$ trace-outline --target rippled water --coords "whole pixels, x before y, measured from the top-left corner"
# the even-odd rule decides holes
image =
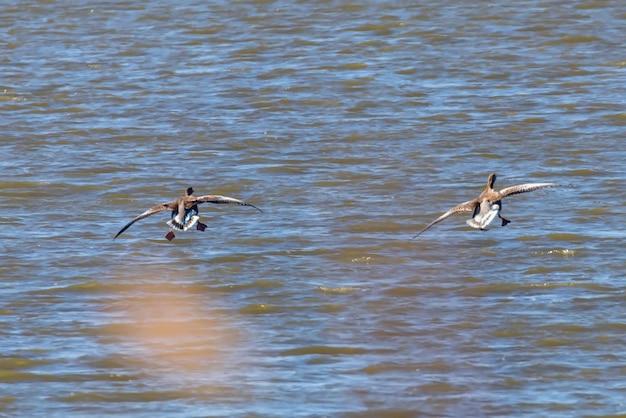
[[[626,196],[624,163],[626,14],[620,1],[439,2],[417,5],[407,2],[280,1],[158,2],[111,1],[89,6],[68,2],[0,5],[0,27],[5,53],[0,61],[1,247],[4,262],[0,266],[0,416],[264,416],[406,417],[411,416],[600,416],[626,414],[624,203]],[[499,173],[497,186],[552,181],[564,186],[504,200],[503,214],[512,224],[485,232],[470,229],[462,216],[452,217],[413,240],[415,233],[453,205],[477,196],[491,171]],[[141,220],[113,242],[116,231],[146,208],[178,197],[190,185],[199,193],[238,197],[263,208],[200,206],[207,231],[179,233],[173,242],[165,240],[167,213]]]

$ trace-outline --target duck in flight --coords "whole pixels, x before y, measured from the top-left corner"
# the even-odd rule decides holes
[[[430,223],[412,238],[415,238],[436,224],[455,214],[465,212],[473,212],[472,218],[467,221],[467,224],[474,228],[485,230],[490,223],[494,220],[497,215],[502,221],[502,226],[506,226],[510,221],[500,216],[500,212],[502,205],[501,200],[508,196],[524,193],[540,189],[559,186],[555,183],[530,183],[513,186],[502,189],[499,191],[493,189],[496,179],[496,173],[489,174],[487,185],[480,195],[476,198],[458,205],[452,208]]]
[[[227,204],[235,204],[243,206],[250,206],[261,212],[263,211],[255,206],[234,198],[217,195],[193,196],[194,191],[191,186],[185,190],[185,195],[172,201],[154,206],[136,217],[127,224],[115,235],[114,240],[137,221],[157,213],[168,210],[171,211],[171,220],[167,222],[171,229],[164,237],[170,241],[175,238],[173,230],[182,231],[186,231],[195,225],[197,230],[204,231],[208,225],[199,222],[198,209],[198,205],[202,203]]]

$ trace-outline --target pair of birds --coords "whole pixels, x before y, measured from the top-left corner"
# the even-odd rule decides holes
[[[481,194],[476,198],[460,204],[452,208],[430,223],[417,234],[415,238],[436,224],[457,213],[472,212],[472,218],[466,221],[468,225],[474,228],[485,230],[496,216],[500,218],[504,227],[511,222],[499,215],[502,208],[502,199],[508,196],[524,193],[540,189],[559,186],[555,183],[529,183],[508,187],[496,192],[494,185],[497,177],[495,173],[491,173],[488,178],[487,185]],[[171,229],[164,237],[170,241],[175,237],[173,230],[184,231],[196,225],[197,230],[204,231],[208,225],[199,222],[198,205],[202,203],[227,204],[234,204],[252,207],[262,212],[258,207],[234,198],[217,195],[193,196],[194,190],[190,186],[186,191],[184,196],[169,202],[154,206],[136,217],[126,225],[115,235],[115,239],[137,221],[157,213],[167,210],[171,211],[171,220],[167,222]]]

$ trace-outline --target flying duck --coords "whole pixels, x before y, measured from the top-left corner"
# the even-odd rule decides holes
[[[170,241],[175,238],[173,230],[182,231],[186,231],[195,225],[197,230],[204,231],[208,225],[199,222],[198,209],[198,205],[202,203],[227,204],[234,204],[253,207],[262,213],[262,210],[253,205],[234,198],[217,195],[193,196],[194,191],[191,186],[185,190],[185,195],[172,201],[154,206],[136,217],[127,224],[115,235],[114,240],[121,234],[137,221],[145,218],[159,212],[167,210],[171,210],[171,220],[167,222],[171,229],[164,237]]]
[[[500,211],[502,207],[501,200],[508,196],[524,193],[540,189],[559,186],[555,183],[529,183],[508,187],[497,191],[493,189],[496,178],[496,173],[489,174],[487,185],[480,195],[476,198],[458,205],[452,208],[430,223],[412,238],[415,238],[436,224],[455,214],[463,212],[473,212],[472,218],[466,222],[471,227],[484,230],[494,220],[497,215],[502,221],[502,226],[506,226],[510,221],[500,216]]]

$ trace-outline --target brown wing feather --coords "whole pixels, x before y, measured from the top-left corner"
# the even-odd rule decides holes
[[[121,234],[126,230],[133,224],[138,221],[159,212],[166,210],[173,210],[176,206],[176,200],[169,202],[154,206],[144,212],[136,217],[127,224],[115,235],[114,240]]]
[[[475,199],[462,203],[452,208],[430,223],[415,235],[413,239],[420,235],[434,225],[442,221],[455,214],[463,212],[473,212],[478,202],[477,199]]]
[[[233,198],[219,195],[207,195],[201,196],[195,199],[196,203],[202,203],[225,204],[235,204],[243,206],[248,206],[252,207],[256,209],[260,212],[264,212],[262,210],[255,206],[238,199]]]
[[[560,186],[555,183],[527,183],[529,184],[524,184],[508,187],[503,189],[499,191],[502,197],[534,191],[540,189]]]

